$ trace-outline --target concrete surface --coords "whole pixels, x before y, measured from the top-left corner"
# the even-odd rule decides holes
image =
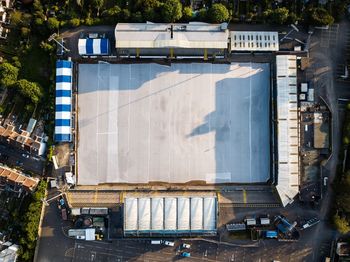
[[[269,178],[270,147],[269,142],[269,65],[249,63],[216,64],[204,63],[173,64],[169,66],[151,64],[79,64],[78,99],[78,185],[92,185],[102,183],[147,183],[151,181],[159,181],[177,183],[200,180],[209,183],[237,182],[241,183],[264,182]]]

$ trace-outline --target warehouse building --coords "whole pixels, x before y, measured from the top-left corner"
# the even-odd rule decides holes
[[[117,23],[115,30],[115,45],[119,57],[149,57],[156,56],[174,58],[180,58],[184,56],[200,57],[206,59],[213,56],[223,56],[228,47],[228,42],[229,34],[226,23],[220,24],[210,24],[199,22],[191,22],[187,24],[171,24],[151,23]]]
[[[296,56],[290,55],[276,55],[277,99],[277,109],[278,131],[278,179],[276,188],[284,207],[285,206],[293,201],[294,197],[298,194],[299,190],[299,130],[298,115],[297,92],[297,73]]]
[[[202,195],[186,196],[181,196],[161,195],[145,197],[126,197],[124,207],[124,236],[136,236],[149,235],[153,236],[162,235],[189,235],[193,234],[198,235],[216,235],[217,214],[218,210],[216,196],[207,193]]]

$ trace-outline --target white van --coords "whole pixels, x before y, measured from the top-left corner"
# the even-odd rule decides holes
[[[172,247],[176,244],[174,242],[168,241],[164,241],[164,245],[168,246],[172,246]]]
[[[151,244],[159,245],[163,242],[161,240],[151,240]]]

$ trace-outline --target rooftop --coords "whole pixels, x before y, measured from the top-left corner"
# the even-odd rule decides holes
[[[0,166],[0,183],[7,183],[13,186],[17,186],[22,188],[28,192],[32,192],[36,187],[39,181],[37,178],[29,177],[26,176],[16,171],[3,166]]]
[[[192,63],[181,64],[175,63],[169,66],[150,64],[79,64],[78,108],[78,147],[77,154],[78,160],[77,185],[95,185],[103,183],[133,183],[166,182],[170,183],[205,182],[209,184],[224,183],[251,183],[266,182],[270,176],[270,124],[269,105],[270,97],[269,64],[237,63],[228,64]]]
[[[115,30],[116,48],[162,48],[166,47],[181,48],[214,48],[216,49],[227,48],[228,44],[228,32],[226,23],[220,24],[210,24],[199,22],[191,22],[187,24],[143,23],[117,23]]]
[[[278,184],[276,187],[279,195],[284,206],[292,202],[294,197],[298,194],[299,190],[299,146],[297,97],[296,74],[296,56],[286,55],[278,55],[276,58],[277,82],[277,107],[278,129]]]

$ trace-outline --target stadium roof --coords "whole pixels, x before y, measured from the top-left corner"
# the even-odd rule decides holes
[[[250,31],[252,32],[246,31],[230,31],[231,45],[231,51],[279,51],[279,43],[278,32],[256,32]]]
[[[226,23],[220,24],[210,24],[199,22],[193,22],[186,24],[146,23],[117,23],[115,30],[116,48],[197,48],[220,49],[227,48],[228,42],[228,32]]]
[[[58,60],[56,63],[56,91],[55,124],[55,142],[71,142],[71,103],[72,81],[72,62],[65,60]]]
[[[90,38],[82,38],[78,40],[78,50],[80,55],[108,55],[110,52],[110,46],[109,39],[107,38],[92,39]]]
[[[298,150],[299,146],[298,125],[297,100],[296,75],[296,56],[286,55],[278,55],[276,58],[277,80],[277,88],[278,140],[278,184],[276,187],[282,202],[283,206],[285,206],[293,201],[293,199],[298,193],[299,189],[299,159]]]
[[[204,181],[210,184],[225,183],[264,183],[270,178],[270,136],[269,119],[270,69],[268,64],[241,63],[223,64],[199,63],[174,63],[169,66],[150,63],[146,64],[80,64],[78,84],[78,131],[77,162],[78,168],[77,185],[95,185],[103,183],[144,183],[155,182],[182,183]]]
[[[154,233],[167,234],[196,232],[201,233],[216,233],[217,211],[217,204],[216,197],[208,196],[202,196],[180,197],[160,195],[155,197],[131,198],[127,197],[125,200],[124,219],[124,232],[127,236],[131,234]]]

